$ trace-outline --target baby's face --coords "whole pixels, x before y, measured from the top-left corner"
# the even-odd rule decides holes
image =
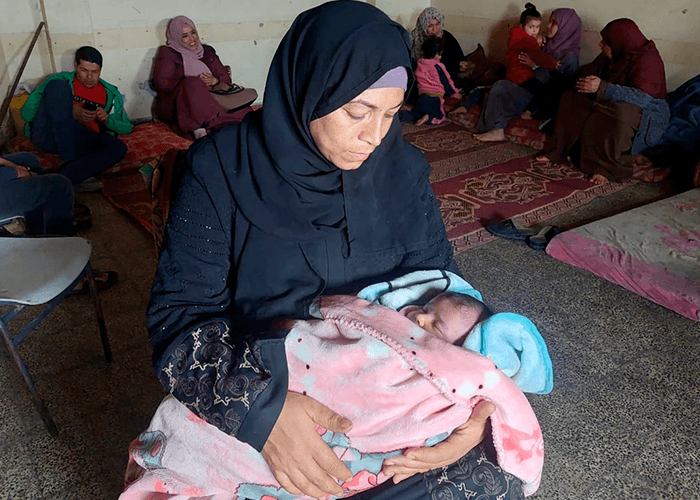
[[[478,309],[460,306],[450,295],[440,294],[435,297],[424,306],[410,306],[402,310],[406,317],[428,332],[451,343],[461,344],[467,335],[477,323],[482,311]]]

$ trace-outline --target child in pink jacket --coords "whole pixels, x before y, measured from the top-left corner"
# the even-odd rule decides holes
[[[424,57],[418,60],[415,76],[418,87],[419,95],[414,106],[413,110],[400,112],[400,121],[415,121],[418,126],[428,122],[434,125],[440,124],[445,120],[444,103],[444,98],[452,96],[461,97],[461,93],[456,87],[441,59],[444,46],[442,39],[432,37],[423,42],[422,49]]]

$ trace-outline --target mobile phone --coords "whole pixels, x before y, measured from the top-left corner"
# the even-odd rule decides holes
[[[94,111],[97,109],[97,105],[95,103],[91,102],[85,102],[82,108],[88,111]]]

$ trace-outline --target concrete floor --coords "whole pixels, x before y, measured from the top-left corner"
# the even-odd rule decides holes
[[[546,456],[544,475],[536,499],[700,499],[700,421],[697,414],[700,407],[700,325],[597,277],[554,260],[519,243],[498,240],[468,251],[457,259],[467,279],[483,293],[485,301],[496,310],[524,313],[539,327],[548,344],[555,370],[555,387],[550,395],[530,397],[545,434]],[[150,353],[145,326],[145,314],[156,258],[152,237],[95,192],[79,195],[92,209],[94,226],[83,235],[93,243],[93,267],[119,271],[120,283],[101,294],[115,361],[109,366],[104,360],[91,304],[86,297],[67,298],[19,348],[59,428],[59,438],[48,436],[4,347],[0,353],[0,500],[115,499],[120,493],[129,443],[146,425],[164,393],[151,370]],[[664,187],[639,185],[561,217],[554,222],[568,228],[669,194]]]

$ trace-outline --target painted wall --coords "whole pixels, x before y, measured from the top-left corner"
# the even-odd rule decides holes
[[[665,63],[669,92],[700,73],[700,32],[697,28],[700,23],[700,3],[696,0],[668,0],[661,2],[654,0],[592,0],[555,2],[551,0],[543,1],[532,1],[545,16],[555,8],[566,7],[575,8],[582,20],[583,26],[581,63],[590,62],[599,52],[600,30],[610,21],[624,16],[633,19],[647,37],[654,40]],[[516,24],[526,2],[501,1],[485,2],[478,0],[432,0],[431,4],[440,10],[445,17],[446,28],[454,34],[468,53],[478,42],[484,46],[488,57],[502,61],[505,54],[505,46],[510,28]]]
[[[319,4],[324,0],[202,0],[193,1],[173,0],[44,0],[56,71],[72,71],[74,50],[81,45],[94,45],[104,56],[102,78],[118,86],[126,98],[126,108],[131,120],[150,117],[153,94],[149,86],[154,58],[158,47],[166,42],[165,33],[168,19],[180,13],[193,19],[204,42],[214,46],[223,63],[231,66],[233,81],[257,89],[261,100],[268,68],[278,44],[298,13]],[[42,19],[40,0],[0,0],[0,5],[7,18],[0,27],[0,87],[4,96],[16,76],[35,29]],[[36,84],[53,71],[46,35],[42,33],[20,80]],[[429,5],[429,0],[369,0],[402,24],[413,25],[422,9]]]
[[[324,0],[187,0],[44,0],[53,56],[53,60],[43,32],[23,73],[22,82],[38,83],[56,67],[57,71],[72,70],[74,49],[81,45],[92,44],[104,54],[103,78],[117,85],[126,98],[127,111],[132,119],[150,118],[153,94],[149,87],[153,62],[158,46],[164,44],[167,21],[175,15],[184,14],[195,20],[203,42],[214,45],[224,64],[231,64],[234,81],[257,89],[262,98],[268,67],[279,41],[299,12],[319,4]],[[669,90],[698,74],[700,67],[700,33],[695,28],[700,22],[700,4],[695,0],[668,0],[663,4],[654,0],[585,0],[585,5],[575,6],[584,23],[582,61],[591,60],[598,51],[599,31],[609,20],[627,15],[633,17],[647,36],[655,40],[666,63]],[[467,53],[481,43],[490,57],[502,59],[509,28],[519,15],[522,6],[513,2],[470,0],[366,0],[387,13],[410,30],[422,9],[430,5],[437,7],[446,17],[446,27],[455,34]],[[4,97],[18,70],[36,27],[43,18],[40,0],[0,0],[4,21],[0,26],[0,88]],[[567,4],[555,4],[551,3],[536,3],[543,13]]]

